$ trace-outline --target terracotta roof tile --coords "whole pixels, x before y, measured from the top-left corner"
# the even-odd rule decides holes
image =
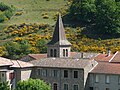
[[[29,54],[29,56],[36,60],[43,58],[46,58],[47,56],[47,54]]]
[[[97,66],[90,72],[92,73],[96,73],[109,74],[120,74],[120,64],[113,63],[105,62],[99,62]]]
[[[114,57],[113,58],[110,62],[113,63],[120,63],[120,52],[116,52]]]
[[[94,59],[99,62],[99,61],[108,62],[109,62],[109,61],[113,56],[113,54],[112,54],[109,56],[106,55],[108,54],[101,54],[101,53],[94,58]]]
[[[0,57],[0,66],[9,66],[13,64],[10,59],[5,59],[7,58]]]

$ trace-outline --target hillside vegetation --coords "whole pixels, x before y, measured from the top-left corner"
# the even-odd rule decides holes
[[[1,27],[0,34],[0,56],[2,56],[13,59],[17,59],[21,57],[30,53],[46,53],[46,48],[45,44],[49,41],[51,40],[54,29],[54,27],[56,20],[56,16],[59,11],[65,16],[68,14],[68,10],[67,10],[71,4],[72,3],[71,0],[67,1],[68,0],[19,0],[21,1],[15,0],[1,0],[0,2],[4,2],[5,4],[9,6],[13,5],[16,9],[16,11],[15,13],[10,20],[0,23]],[[87,26],[83,25],[85,26],[70,24],[71,23],[67,24],[65,23],[65,27],[66,35],[68,39],[72,44],[72,51],[93,52],[106,52],[106,51],[109,47],[113,53],[117,51],[118,49],[120,52],[120,39],[110,39],[102,40],[101,38],[95,39],[94,39],[87,37],[89,33],[82,33],[86,30]],[[92,30],[90,31],[89,29],[89,32],[92,32]]]

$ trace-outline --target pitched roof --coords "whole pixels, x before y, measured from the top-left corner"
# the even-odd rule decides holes
[[[13,64],[10,59],[5,59],[7,58],[0,57],[0,66],[9,66]]]
[[[117,51],[114,56],[111,60],[110,62],[113,63],[120,63],[120,52]]]
[[[43,58],[46,58],[47,56],[47,54],[30,54],[27,56],[29,56],[36,60]]]
[[[93,60],[90,60],[86,59],[88,60],[76,59],[62,58],[43,58],[45,59],[31,61],[30,64],[31,62],[34,66],[41,67],[46,67],[59,68],[74,68],[83,69],[88,65],[92,64]]]
[[[65,32],[62,20],[61,16],[59,13],[58,17],[55,28],[52,40],[46,45],[71,45],[71,44],[66,38]]]
[[[10,61],[14,64],[10,67],[18,68],[22,68],[33,67],[33,64],[26,62],[25,62],[18,60],[12,60]]]
[[[108,74],[120,74],[120,64],[113,63],[105,62],[98,62],[98,64],[91,72],[91,73],[95,73]]]
[[[113,55],[112,53],[109,57],[107,54],[103,54],[101,53],[97,55],[94,59],[99,62],[99,61],[108,62],[109,62],[109,61],[113,56]]]

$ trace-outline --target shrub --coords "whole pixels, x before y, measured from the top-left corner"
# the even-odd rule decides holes
[[[3,11],[10,9],[10,7],[6,5],[2,2],[0,4],[0,10]]]
[[[17,84],[16,90],[51,90],[50,85],[48,85],[43,81],[39,79],[28,79],[30,80],[23,81],[19,81]]]

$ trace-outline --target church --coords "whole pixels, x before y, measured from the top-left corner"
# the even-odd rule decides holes
[[[47,53],[43,54],[30,54],[26,56],[25,56],[19,60],[12,60],[0,57],[0,80],[1,82],[5,81],[9,81],[11,88],[15,88],[17,82],[21,80],[26,80],[30,78],[43,80],[51,85],[51,89],[54,90],[120,90],[120,52],[117,51],[115,54],[111,54],[110,49],[106,54],[104,53],[95,53],[75,52],[71,52],[71,48],[72,44],[67,40],[61,16],[59,13],[58,17],[53,35],[52,39],[47,45]]]

